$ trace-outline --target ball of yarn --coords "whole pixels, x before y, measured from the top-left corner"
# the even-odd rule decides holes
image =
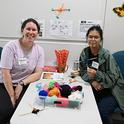
[[[48,96],[59,96],[60,94],[60,92],[58,88],[56,87],[55,87],[48,92]]]
[[[48,92],[46,90],[42,90],[40,91],[39,92],[39,96],[45,96],[43,97],[48,96]]]
[[[49,82],[49,84],[48,88],[50,89],[54,87],[55,81],[53,80]]]
[[[42,86],[42,85],[43,84],[40,83],[36,84],[36,88],[39,92],[41,90]]]
[[[73,85],[72,90],[76,91],[79,90],[77,91],[82,91],[82,86],[78,85],[79,86],[74,86]]]
[[[69,98],[67,97],[71,94],[72,90],[70,86],[65,84],[66,85],[61,85],[60,88],[60,93],[62,97],[64,97]]]

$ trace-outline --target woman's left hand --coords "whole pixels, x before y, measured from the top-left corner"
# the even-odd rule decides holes
[[[22,91],[23,87],[22,85],[18,84],[15,89],[15,93],[16,101],[18,99]]]

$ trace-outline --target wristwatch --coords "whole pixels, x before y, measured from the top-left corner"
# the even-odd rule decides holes
[[[23,88],[25,86],[23,81],[20,81],[19,83]]]

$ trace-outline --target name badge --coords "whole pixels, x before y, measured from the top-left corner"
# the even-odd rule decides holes
[[[19,58],[18,60],[18,64],[21,65],[26,65],[28,62],[27,58]]]
[[[92,63],[92,67],[96,69],[98,69],[99,65],[99,63],[94,61]]]

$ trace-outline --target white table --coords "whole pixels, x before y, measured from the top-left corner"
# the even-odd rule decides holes
[[[24,115],[22,114],[28,113],[32,111],[32,107],[30,106],[35,106],[40,108],[42,106],[37,106],[35,102],[36,100],[37,92],[36,87],[36,83],[38,83],[42,81],[37,81],[37,82],[30,84],[20,103],[17,108],[10,121],[10,124],[59,124],[63,123],[68,124],[66,123],[75,124],[102,124],[102,122],[99,113],[94,96],[92,91],[91,86],[84,82],[84,83],[81,84],[83,85],[84,97],[83,104],[81,105],[81,109],[62,108],[58,107],[49,107],[42,111],[41,111],[37,114],[28,114]]]

